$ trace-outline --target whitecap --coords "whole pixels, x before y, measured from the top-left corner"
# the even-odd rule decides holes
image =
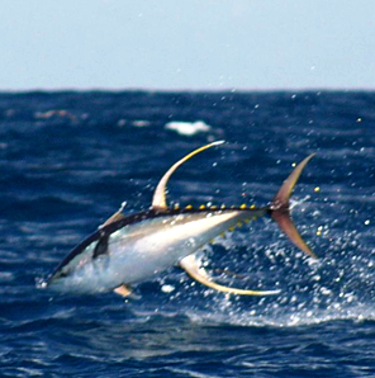
[[[165,293],[170,293],[174,291],[175,289],[176,288],[172,285],[163,285],[161,288],[161,290]]]
[[[175,131],[181,135],[191,136],[196,134],[200,132],[207,132],[211,130],[211,126],[207,125],[205,122],[201,121],[192,122],[192,123],[188,122],[174,121],[175,122],[170,122],[165,125],[165,128],[169,130]]]

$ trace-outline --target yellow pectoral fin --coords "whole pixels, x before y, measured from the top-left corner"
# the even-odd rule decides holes
[[[132,293],[130,289],[126,286],[124,284],[114,289],[114,291],[115,293],[120,295],[124,297],[127,297],[131,295]]]
[[[210,276],[204,269],[200,267],[194,255],[190,255],[182,259],[180,263],[181,268],[185,270],[189,276],[204,285],[214,289],[222,292],[240,295],[250,295],[255,296],[270,295],[274,295],[280,293],[280,290],[268,290],[264,291],[250,290],[246,290],[229,287],[218,284],[212,281]]]

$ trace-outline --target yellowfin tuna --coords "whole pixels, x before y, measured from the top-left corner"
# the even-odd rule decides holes
[[[270,215],[294,244],[312,258],[317,258],[303,240],[291,220],[289,209],[289,198],[297,181],[305,166],[314,155],[310,155],[301,162],[284,182],[276,196],[268,207],[257,208],[253,206],[225,207],[210,207],[202,206],[196,209],[191,206],[169,208],[166,201],[166,187],[169,179],[178,167],[197,154],[209,148],[220,145],[222,140],[198,148],[174,164],[162,177],[155,191],[150,209],[136,214],[125,215],[122,207],[92,234],[72,250],[48,279],[45,286],[64,292],[92,293],[112,291],[124,296],[131,294],[131,285],[145,281],[173,266],[179,265],[183,269],[194,279],[202,284],[219,291],[241,295],[269,295],[278,293],[278,290],[247,290],[224,286],[214,282],[206,270],[200,266],[196,258],[196,252],[220,234],[241,224],[263,216]]]

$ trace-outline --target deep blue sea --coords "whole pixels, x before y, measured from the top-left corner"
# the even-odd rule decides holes
[[[168,93],[158,92],[30,92],[32,93],[0,93],[0,377],[262,377],[375,377],[375,92]],[[168,198],[170,204],[264,205],[270,201],[295,164],[311,153],[317,153],[306,168],[294,192],[292,215],[304,238],[320,258],[317,262],[307,257],[290,243],[271,219],[263,219],[240,228],[215,241],[201,252],[202,263],[222,283],[250,289],[281,289],[280,295],[265,297],[241,297],[215,292],[193,281],[177,267],[134,287],[137,298],[124,299],[113,293],[93,295],[59,294],[40,288],[40,284],[72,248],[101,224],[126,201],[125,213],[148,209],[159,178],[174,162],[195,148],[215,140],[226,140],[225,144],[202,153],[184,164],[170,180]],[[239,274],[234,276],[224,272],[226,268]]]

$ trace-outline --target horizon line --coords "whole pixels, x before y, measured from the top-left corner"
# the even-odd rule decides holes
[[[374,92],[375,88],[365,87],[292,87],[286,88],[280,87],[258,88],[243,88],[226,87],[221,88],[217,87],[195,88],[158,88],[136,87],[94,87],[68,87],[44,87],[22,88],[13,89],[9,88],[4,89],[0,88],[0,93],[22,93],[43,92],[47,93],[66,92],[111,92],[115,93],[124,92],[145,92],[174,93],[184,93],[188,92],[197,93],[259,93],[284,92],[366,92]]]

